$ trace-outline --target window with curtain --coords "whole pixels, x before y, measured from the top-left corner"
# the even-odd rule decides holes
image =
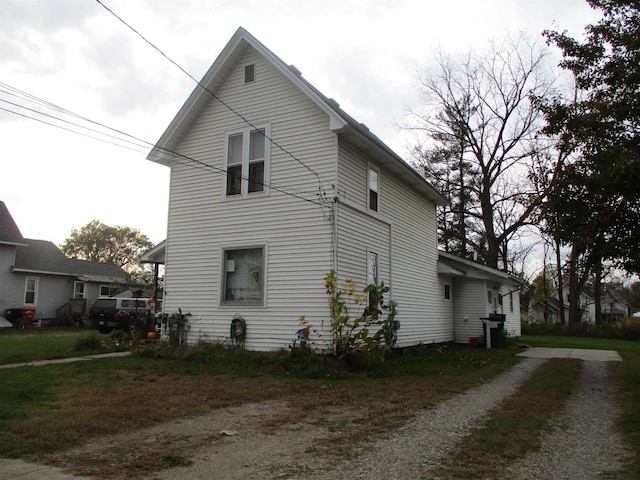
[[[264,270],[265,262],[264,247],[251,247],[253,248],[229,249],[224,250],[223,283],[222,303],[231,303],[264,304]]]

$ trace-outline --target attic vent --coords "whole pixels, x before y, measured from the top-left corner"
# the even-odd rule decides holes
[[[245,83],[249,83],[254,81],[255,79],[255,66],[256,65],[253,64],[245,66],[244,81]]]

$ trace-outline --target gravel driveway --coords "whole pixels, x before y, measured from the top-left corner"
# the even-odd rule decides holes
[[[117,446],[133,447],[141,442],[156,442],[178,441],[182,438],[200,438],[202,446],[192,452],[190,466],[167,469],[148,476],[146,480],[246,479],[253,480],[273,479],[352,480],[434,479],[437,468],[453,446],[478,422],[506,396],[513,392],[530,374],[546,360],[542,358],[525,358],[522,362],[495,379],[420,413],[410,422],[387,437],[368,444],[347,459],[310,453],[309,449],[319,440],[329,436],[329,432],[317,425],[280,425],[272,431],[265,427],[274,418],[295,406],[279,401],[271,401],[218,410],[208,415],[166,423],[130,434],[99,439],[87,445],[57,455],[57,464],[77,471],[82,461],[107,461],[102,455]],[[556,429],[544,438],[540,451],[532,453],[507,469],[501,477],[520,480],[557,479],[590,479],[605,478],[606,473],[620,468],[626,455],[620,436],[614,430],[616,412],[607,361],[585,361],[579,389],[555,421]],[[237,435],[222,437],[219,432],[226,429],[238,431]],[[336,410],[335,415],[350,415]]]
[[[194,464],[188,467],[170,469],[151,476],[147,480],[242,479],[260,480],[265,479],[379,480],[434,478],[430,471],[434,471],[455,443],[469,432],[472,426],[524,381],[545,359],[527,358],[514,368],[492,381],[456,397],[420,414],[391,436],[368,445],[347,460],[338,460],[304,453],[316,440],[327,434],[321,428],[294,426],[280,430],[274,435],[244,432],[212,447],[202,448],[194,457]],[[545,439],[541,451],[531,454],[506,472],[503,478],[523,479],[596,479],[606,472],[620,467],[625,455],[620,438],[613,428],[616,414],[612,399],[612,387],[606,362],[586,361],[579,391],[568,404],[557,423],[557,429]],[[244,406],[229,414],[252,418],[252,413]],[[254,421],[260,416],[268,413],[256,405],[251,407]],[[225,422],[221,422],[210,428],[224,428]],[[272,404],[266,410],[285,407]]]

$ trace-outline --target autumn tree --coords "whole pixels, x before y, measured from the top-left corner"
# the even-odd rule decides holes
[[[118,264],[129,276],[131,281],[139,281],[148,282],[149,272],[139,263],[138,257],[153,246],[149,238],[138,230],[128,227],[118,226],[112,227],[104,224],[97,220],[93,220],[79,229],[73,229],[60,248],[67,256],[87,260]]]
[[[543,106],[548,123],[546,132],[560,137],[563,148],[578,153],[573,161],[563,166],[553,184],[553,189],[545,208],[546,218],[552,234],[571,247],[569,275],[570,298],[576,300],[590,273],[600,279],[603,262],[608,260],[630,272],[640,273],[640,6],[636,1],[614,0],[587,0],[591,6],[602,11],[603,17],[597,24],[585,26],[586,40],[580,43],[565,32],[546,31],[545,36],[562,50],[563,56],[561,66],[573,74],[578,92],[577,97],[568,99],[558,97]],[[570,322],[578,322],[578,305],[570,305]]]
[[[534,179],[538,177],[540,168],[553,172],[556,160],[548,153],[552,143],[540,135],[543,118],[533,99],[547,97],[553,90],[553,81],[547,69],[545,48],[522,35],[514,39],[508,38],[502,42],[492,42],[488,50],[480,53],[472,51],[462,57],[456,58],[439,53],[433,68],[419,78],[423,102],[411,112],[409,123],[402,126],[416,133],[418,140],[413,152],[415,163],[435,186],[450,196],[451,206],[444,219],[449,236],[440,235],[445,248],[467,257],[476,254],[490,267],[508,269],[510,242],[521,228],[532,222],[532,214],[541,202],[541,191]]]

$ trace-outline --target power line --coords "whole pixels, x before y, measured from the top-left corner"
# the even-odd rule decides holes
[[[149,40],[141,33],[128,23],[100,0],[96,0],[100,5],[124,25],[138,36],[167,60],[175,66],[188,77],[213,98],[248,125],[261,133],[270,143],[278,148],[283,152],[299,163],[316,176],[322,197],[326,197],[326,193],[319,174],[287,149],[268,136],[243,115],[226,102],[219,97],[201,82],[194,77],[185,69],[161,50],[161,49]]]
[[[44,112],[0,98],[0,101],[56,121],[62,122],[110,138],[141,148],[152,148],[155,144],[81,115],[11,86],[0,82],[0,92],[16,97],[26,99],[34,103],[45,106],[50,109],[82,120],[106,130],[116,133],[122,137],[103,132],[99,130],[84,126]],[[228,175],[226,170],[186,155],[161,147],[155,147],[173,156],[172,160],[178,164],[212,172],[224,176]],[[0,110],[19,116],[109,144],[144,154],[146,150],[137,150],[129,146],[117,143],[48,121],[6,108],[0,107]],[[289,196],[326,208],[327,204],[321,196],[319,201],[304,197],[299,194],[291,192],[289,187],[281,187],[272,183],[258,182],[251,180],[259,185]],[[250,180],[245,176],[239,176],[243,180]]]

